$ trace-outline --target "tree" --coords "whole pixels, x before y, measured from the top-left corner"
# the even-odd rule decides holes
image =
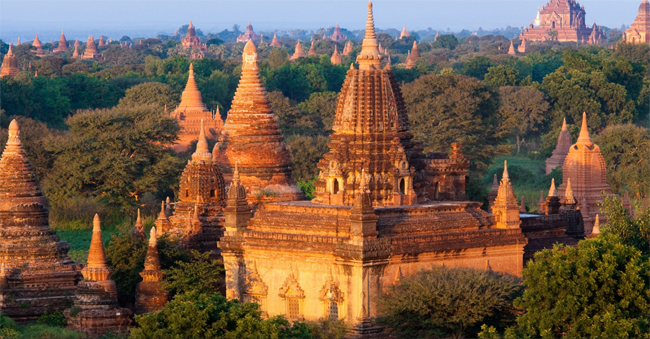
[[[294,322],[292,326],[287,320],[280,316],[273,317],[269,319],[262,319],[258,303],[240,303],[236,300],[230,301],[218,293],[201,293],[195,290],[175,296],[161,311],[142,315],[135,317],[135,321],[139,326],[131,330],[131,337],[135,339],[154,338],[311,338],[311,333],[305,324],[300,322]]]
[[[160,109],[166,106],[171,110],[178,104],[177,95],[169,85],[156,82],[148,82],[134,86],[127,90],[124,97],[119,102],[120,107],[134,107],[148,105],[155,105]]]
[[[67,135],[60,137],[47,145],[47,150],[53,153],[55,157],[52,171],[42,183],[50,200],[55,203],[76,195],[91,195],[113,206],[133,206],[141,195],[147,192],[155,193],[176,187],[184,163],[167,148],[176,141],[179,128],[177,123],[162,112],[159,106],[140,106],[132,108],[119,107],[105,110],[92,110],[82,111],[67,119],[66,123],[69,128]]]
[[[645,257],[650,256],[650,209],[646,208],[640,211],[633,217],[630,211],[623,206],[620,200],[613,196],[607,196],[604,201],[601,210],[607,218],[607,224],[602,227],[605,234],[611,234],[619,238],[621,242],[627,245],[632,246],[640,251]]]
[[[282,92],[277,91],[269,92],[267,96],[270,102],[270,106],[274,113],[278,116],[281,130],[285,136],[298,135],[312,135],[319,134],[322,129],[322,123],[319,116],[308,114],[306,114],[297,108],[287,97],[283,96]]]
[[[454,50],[459,44],[458,39],[452,34],[450,35],[440,35],[436,41],[432,43],[432,48],[448,48],[446,49]]]
[[[541,130],[545,124],[546,118],[550,107],[542,92],[534,88],[522,88],[508,86],[499,88],[501,104],[499,110],[503,120],[502,123],[516,138],[517,153],[519,153],[521,145],[526,137],[539,137]]]
[[[323,156],[329,149],[328,145],[329,139],[328,137],[317,135],[319,136],[294,136],[287,139],[287,146],[291,155],[293,164],[292,171],[294,178],[298,180],[308,181],[318,174],[317,164]]]
[[[517,86],[521,80],[520,75],[518,71],[512,67],[503,65],[498,66],[490,67],[485,75],[485,82],[491,85],[496,87],[509,86]]]
[[[458,75],[441,76],[433,74],[429,74],[421,77],[413,82],[403,86],[404,100],[407,107],[411,130],[415,136],[415,140],[422,141],[427,150],[436,151],[449,151],[451,142],[460,142],[463,153],[470,161],[472,170],[485,171],[496,155],[506,154],[510,151],[511,147],[502,144],[508,132],[500,125],[498,110],[498,96],[494,91],[478,80],[470,77]]]
[[[191,249],[190,254],[191,259],[187,261],[180,260],[175,262],[174,266],[164,270],[163,288],[168,291],[173,295],[193,291],[197,291],[200,293],[211,293],[217,291],[219,285],[223,283],[223,277],[224,270],[222,262],[214,259],[210,259],[211,252],[201,252]]]
[[[622,193],[627,189],[635,198],[641,198],[650,195],[650,163],[647,158],[650,153],[650,131],[646,128],[630,124],[612,125],[606,127],[599,135],[594,138],[594,141],[599,147],[607,165],[607,181],[615,192]]]
[[[483,323],[486,319],[497,320],[511,318],[513,310],[512,302],[521,292],[522,288],[520,278],[491,271],[466,268],[452,268],[436,267],[401,279],[399,283],[389,288],[388,293],[378,300],[379,322],[391,329],[400,337],[409,338],[452,337],[462,338],[471,327]]]
[[[474,77],[483,80],[488,72],[489,68],[493,67],[494,65],[491,60],[483,56],[476,56],[464,64],[461,73],[465,75]]]
[[[310,115],[319,117],[324,129],[317,134],[327,134],[331,133],[337,104],[338,93],[334,92],[319,92],[310,94],[309,99],[299,104],[298,107],[301,111]]]
[[[581,241],[577,248],[557,244],[552,250],[548,249],[538,252],[523,271],[525,290],[523,296],[515,300],[515,306],[526,312],[517,318],[517,326],[507,329],[505,335],[509,338],[648,338],[650,331],[650,303],[650,261],[636,248],[623,244],[619,238],[612,234],[601,234],[597,238]],[[490,330],[485,328],[484,333]]]

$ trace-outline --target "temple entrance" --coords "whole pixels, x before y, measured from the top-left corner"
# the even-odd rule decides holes
[[[332,194],[337,194],[339,191],[339,184],[338,179],[334,179],[332,186]]]
[[[399,192],[403,195],[405,195],[406,189],[406,183],[404,178],[401,178],[399,182]]]

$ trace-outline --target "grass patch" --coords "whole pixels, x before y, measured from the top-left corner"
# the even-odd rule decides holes
[[[0,338],[31,339],[72,339],[85,338],[84,334],[73,331],[57,326],[52,326],[44,324],[33,324],[19,325],[10,318],[3,314],[0,314]]]

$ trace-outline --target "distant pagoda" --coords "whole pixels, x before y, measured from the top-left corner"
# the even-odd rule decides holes
[[[586,13],[584,7],[574,0],[551,0],[538,12],[539,18],[539,26],[532,23],[520,34],[520,39],[525,39],[531,41],[547,41],[570,42],[576,42],[588,44],[596,44],[607,40],[603,30],[594,23],[592,28],[586,27],[585,20]]]
[[[68,46],[67,41],[64,35],[64,32],[62,31],[60,39],[57,48],[52,52],[64,52],[68,50],[69,49]]]
[[[305,56],[305,54],[303,50],[302,45],[300,40],[298,40],[296,45],[294,54],[290,57],[290,60],[297,60],[297,59]]]
[[[410,34],[406,29],[405,24],[402,31],[401,31],[399,39],[403,39],[409,37],[410,35]]]
[[[259,37],[255,33],[252,26],[250,22],[248,22],[245,32],[239,36],[236,40],[236,42],[241,43],[245,43],[249,40],[255,40]]]
[[[190,22],[186,32],[186,36],[185,37],[181,39],[181,44],[183,48],[188,49],[196,49],[203,50],[204,48],[201,42],[201,40],[198,36],[197,38],[195,28],[193,25],[191,20]]]
[[[640,5],[638,10],[638,14],[636,18],[630,28],[625,31],[624,38],[627,43],[637,44],[640,43],[646,43],[650,42],[650,2],[647,0],[643,0]]]
[[[340,65],[341,63],[341,57],[338,51],[338,46],[335,46],[335,49],[330,59],[332,65]]]
[[[346,40],[346,38],[343,34],[340,28],[338,23],[337,23],[334,29],[333,34],[328,38],[331,40],[335,42],[339,43],[345,40]]]
[[[17,59],[12,50],[13,43],[11,43],[8,50],[7,54],[3,58],[2,66],[0,68],[0,78],[8,76],[8,77],[12,77],[16,75],[20,72],[18,65]]]
[[[270,44],[271,47],[274,47],[281,48],[282,46],[279,41],[277,37],[277,29],[276,31],[275,29],[273,38]]]
[[[44,56],[45,54],[41,43],[38,37],[38,35],[37,33],[34,40],[32,43],[32,47],[35,47],[36,49],[36,56]]]
[[[556,147],[552,152],[552,156],[545,161],[546,167],[546,174],[550,174],[555,167],[561,167],[565,160],[570,148],[572,144],[572,140],[570,132],[568,130],[566,123],[566,118],[565,118],[559,135],[558,140]]]
[[[100,55],[99,53],[93,37],[91,34],[88,39],[86,44],[86,48],[82,56],[80,57],[83,59],[98,59]]]

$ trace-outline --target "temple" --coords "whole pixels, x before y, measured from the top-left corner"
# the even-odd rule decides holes
[[[200,38],[196,36],[196,31],[191,21],[190,21],[189,25],[187,29],[185,37],[181,39],[181,44],[183,48],[188,49],[192,49],[203,50],[204,48]]]
[[[337,23],[334,29],[332,35],[328,38],[331,40],[337,43],[339,43],[345,40],[346,40],[346,38],[343,34],[340,28],[338,23]]]
[[[509,41],[511,42],[509,47],[508,54],[509,55],[516,55],[516,51],[514,47],[513,41]]]
[[[156,226],[151,228],[149,242],[147,252],[145,258],[144,270],[140,274],[143,279],[136,287],[136,299],[134,307],[134,313],[137,314],[149,313],[158,311],[164,307],[168,300],[168,295],[167,291],[163,290],[161,284],[163,276],[157,244]]]
[[[401,90],[389,65],[384,65],[375,35],[371,3],[369,3],[366,30],[361,51],[357,58],[358,69],[353,66],[348,72],[338,99],[330,148],[318,165],[319,171],[314,199],[310,201],[265,202],[253,210],[245,203],[250,193],[243,180],[233,178],[225,211],[225,232],[219,243],[226,270],[227,297],[260,303],[262,312],[270,316],[284,314],[291,320],[341,319],[352,325],[355,336],[372,337],[383,329],[372,325],[370,319],[377,315],[376,299],[401,277],[437,265],[483,268],[488,266],[497,271],[520,275],[526,258],[534,254],[528,248],[529,239],[533,249],[547,248],[557,241],[574,241],[567,232],[575,230],[578,238],[580,223],[571,228],[567,219],[581,216],[574,211],[549,215],[521,215],[505,166],[494,207],[495,217],[480,209],[480,203],[467,201],[464,190],[470,162],[462,155],[460,143],[452,143],[450,154],[439,152],[423,154],[421,144],[412,140]]]
[[[305,56],[305,54],[303,50],[302,45],[300,40],[298,40],[296,45],[294,54],[288,59],[293,61]]]
[[[12,49],[13,47],[13,43],[11,43],[8,50],[7,54],[3,58],[2,66],[0,68],[0,78],[8,76],[8,77],[12,77],[18,74],[21,71],[18,67],[18,62],[16,57],[13,53]]]
[[[282,47],[282,45],[279,41],[277,37],[277,29],[276,31],[275,29],[273,38],[270,44],[271,47],[275,47],[280,48]]]
[[[213,141],[217,140],[223,128],[223,121],[218,111],[214,112],[207,109],[202,100],[202,96],[197,86],[194,76],[193,65],[190,63],[188,80],[185,88],[182,94],[180,104],[170,113],[170,117],[177,120],[181,128],[179,135],[179,139],[172,148],[177,152],[184,152],[189,151],[192,143],[196,141],[201,129],[202,123],[207,129],[206,137]]]
[[[545,161],[546,169],[546,174],[550,174],[554,169],[563,165],[570,148],[572,144],[572,140],[570,132],[568,130],[566,123],[566,118],[565,118],[559,135],[557,144],[556,148],[552,151],[552,156]]]
[[[600,213],[598,203],[603,201],[605,197],[601,193],[602,191],[606,195],[612,193],[611,188],[607,183],[606,178],[606,164],[598,145],[594,144],[590,137],[587,126],[587,122],[586,113],[583,113],[582,125],[577,142],[570,147],[563,164],[563,182],[559,189],[559,194],[563,195],[567,188],[565,182],[571,181],[573,193],[580,204],[580,211],[584,220],[585,234],[590,235],[596,214]]]
[[[646,43],[650,42],[650,2],[647,0],[642,0],[638,10],[638,14],[633,23],[624,33],[624,38],[627,43],[637,44],[640,43]]]
[[[525,38],[521,40],[521,44],[517,47],[517,52],[522,54],[526,53],[526,40]]]
[[[352,42],[349,40],[348,40],[345,45],[342,54],[345,55],[349,55],[352,51],[353,47],[352,46]]]
[[[249,40],[243,51],[242,75],[224,126],[223,132],[213,150],[214,161],[220,165],[225,179],[229,183],[232,179],[233,170],[238,163],[242,183],[246,188],[250,202],[271,201],[287,201],[303,199],[304,195],[297,187],[292,179],[291,168],[291,159],[279,127],[278,119],[271,109],[270,104],[260,78],[257,60],[257,50],[253,42]]]
[[[417,59],[420,58],[420,55],[417,44],[417,41],[414,41],[412,49],[409,51],[405,64],[406,69],[410,69],[414,67],[415,67]]]
[[[318,55],[315,49],[314,43],[312,39],[310,48],[308,52],[308,56],[311,56]]]
[[[48,203],[40,188],[21,142],[18,123],[13,119],[8,130],[8,140],[0,161],[0,237],[0,312],[19,322],[34,321],[46,312],[63,311],[73,301],[77,283],[81,278],[79,271],[82,267],[68,258],[69,245],[65,242],[60,240],[55,231],[48,226]]]
[[[539,11],[540,19],[540,25],[536,27],[533,22],[520,34],[520,39],[525,39],[531,41],[547,41],[570,42],[576,42],[588,44],[596,44],[607,40],[603,30],[594,23],[593,28],[588,28],[585,23],[585,19],[586,13],[584,7],[574,0],[551,0]]]
[[[338,46],[335,46],[335,49],[330,59],[332,65],[340,65],[341,63],[341,57],[338,51]]]
[[[68,50],[69,49],[68,46],[67,41],[65,37],[63,30],[61,34],[61,35],[57,48],[52,51],[55,52],[64,52]]]
[[[103,37],[104,36],[100,34],[100,37],[98,43],[98,47],[101,48],[105,46],[106,45],[105,41]],[[142,43],[142,40],[139,42]]]
[[[402,31],[401,31],[399,39],[401,39],[406,38],[410,36],[409,32],[407,31],[405,25],[404,26]]]
[[[99,54],[97,47],[94,41],[94,39],[92,35],[90,35],[88,39],[86,44],[86,48],[82,56],[80,57],[83,59],[98,59],[100,55]]]
[[[256,40],[258,37],[256,33],[254,31],[252,26],[250,22],[246,25],[246,29],[244,33],[239,36],[236,40],[236,42],[241,43],[245,43],[249,41],[250,40]]]
[[[37,33],[34,40],[32,43],[32,47],[36,48],[36,56],[44,56],[45,54],[41,43],[38,37],[38,35]]]
[[[93,229],[87,267],[82,268],[83,280],[79,282],[73,307],[64,311],[68,328],[85,334],[92,337],[103,335],[110,333],[127,332],[131,321],[130,317],[132,313],[130,309],[119,307],[117,299],[117,289],[114,281],[110,279],[113,270],[108,266],[101,236],[101,223],[98,215],[96,214],[93,221]]]

